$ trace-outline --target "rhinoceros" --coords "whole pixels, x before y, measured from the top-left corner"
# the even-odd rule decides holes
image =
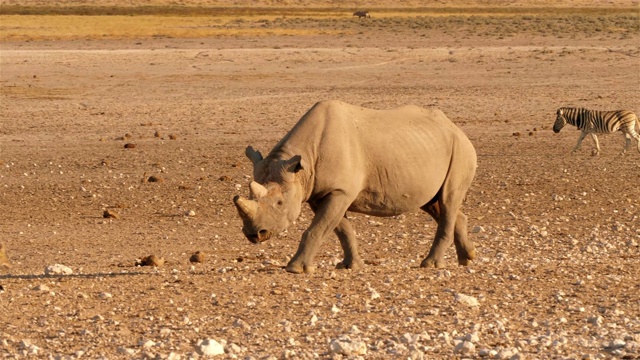
[[[286,267],[286,271],[294,273],[311,272],[315,269],[314,258],[322,242],[333,232],[337,235],[344,253],[344,258],[337,268],[360,269],[364,263],[359,254],[355,231],[346,215],[347,211],[382,217],[396,216],[419,208],[431,215],[437,222],[435,238],[428,254],[421,263],[421,267],[444,267],[444,252],[454,241],[459,265],[466,265],[476,256],[475,247],[467,236],[467,217],[459,210],[475,175],[477,160],[475,149],[466,135],[439,110],[408,106],[385,110],[369,109],[334,100],[317,102],[274,147],[266,157],[249,145],[244,153],[253,163],[253,180],[250,184],[250,198],[235,196],[233,200],[243,223],[242,232],[252,243],[260,243],[285,230],[298,218],[303,203],[307,202],[315,214],[310,226],[303,234],[297,251]]]

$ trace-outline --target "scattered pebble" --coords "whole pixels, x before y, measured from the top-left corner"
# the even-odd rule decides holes
[[[217,341],[213,339],[206,339],[204,340],[199,340],[195,346],[197,353],[203,356],[211,356],[220,355],[224,354],[224,346]]]
[[[120,215],[114,211],[112,210],[104,210],[103,214],[103,218],[109,218],[116,219],[120,219]]]
[[[47,266],[44,271],[46,275],[69,275],[73,274],[73,270],[70,268],[64,265],[60,264],[56,264],[48,266]]]
[[[331,340],[329,346],[329,352],[332,354],[340,354],[346,356],[367,355],[367,345],[363,341],[357,340],[353,340],[348,336],[344,335],[339,338]]]
[[[457,302],[463,304],[470,307],[477,307],[480,305],[478,301],[475,297],[459,293],[457,293],[454,295],[456,303]]]
[[[204,253],[200,251],[197,251],[191,255],[189,259],[190,262],[193,263],[203,263],[205,260],[205,255]]]
[[[164,258],[156,256],[157,255],[150,255],[138,260],[136,260],[135,265],[136,266],[149,266],[158,267],[163,266],[165,262]]]

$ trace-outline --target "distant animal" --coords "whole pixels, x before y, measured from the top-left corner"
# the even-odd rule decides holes
[[[359,269],[364,263],[359,255],[355,231],[346,215],[347,211],[377,216],[393,216],[419,209],[431,215],[438,222],[435,238],[428,255],[421,263],[421,267],[444,267],[444,251],[454,242],[459,265],[467,265],[476,255],[474,244],[467,237],[467,218],[460,209],[475,174],[477,163],[476,150],[464,133],[439,110],[410,106],[405,106],[389,110],[373,110],[333,100],[316,103],[276,145],[265,158],[249,145],[244,153],[252,161],[254,181],[250,183],[250,198],[234,196],[234,203],[243,222],[242,232],[252,243],[260,243],[285,230],[300,215],[302,203],[307,202],[315,215],[309,227],[303,234],[297,251],[286,267],[287,271],[294,273],[311,272],[315,269],[314,260],[322,242],[333,232],[337,235],[345,256],[338,268]]]
[[[353,13],[353,16],[357,16],[360,18],[358,19],[365,18],[369,18],[371,17],[368,11],[357,11]]]
[[[598,155],[601,149],[596,134],[608,134],[620,131],[625,135],[625,145],[622,154],[626,153],[631,141],[632,136],[638,143],[638,152],[640,152],[640,135],[635,129],[636,125],[640,128],[640,123],[637,116],[632,112],[627,110],[607,111],[598,111],[581,108],[562,107],[557,110],[557,116],[552,130],[557,134],[567,123],[577,127],[581,132],[577,144],[573,150],[575,152],[581,148],[581,142],[587,134],[590,134],[594,141],[596,148],[593,152],[593,155]]]
[[[0,268],[4,268],[3,267],[8,269],[12,267],[10,262],[6,254],[6,248],[4,244],[5,243],[0,242]]]

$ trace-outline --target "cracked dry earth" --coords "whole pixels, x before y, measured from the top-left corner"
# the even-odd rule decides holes
[[[585,140],[582,151],[570,155],[579,133],[568,127],[558,134],[551,132],[556,107],[567,105],[639,111],[638,34],[622,40],[616,37],[458,38],[433,33],[418,39],[386,33],[361,43],[356,35],[337,39],[330,36],[188,39],[4,43],[0,55],[2,69],[0,115],[0,235],[14,266],[0,275],[0,358],[129,358],[190,359],[223,350],[219,358],[260,359],[350,358],[639,359],[640,355],[640,155],[633,149],[619,157],[624,138],[618,134],[600,137],[603,150],[599,157],[590,157],[591,141]],[[479,256],[469,267],[457,267],[453,247],[447,252],[447,269],[418,268],[431,243],[436,224],[420,211],[389,219],[351,214],[367,265],[362,271],[337,270],[333,267],[342,258],[336,237],[325,240],[315,274],[288,275],[282,268],[295,251],[302,232],[311,222],[308,207],[288,232],[261,245],[250,244],[240,232],[241,224],[231,200],[235,194],[247,195],[252,168],[242,152],[250,144],[266,153],[316,100],[337,99],[371,108],[388,108],[406,104],[439,107],[468,134],[478,151],[478,173],[464,206]],[[165,260],[160,267],[134,266],[136,261],[151,254]],[[58,263],[72,270],[71,275],[45,274],[45,267]],[[204,262],[190,263],[189,257],[201,250]]]

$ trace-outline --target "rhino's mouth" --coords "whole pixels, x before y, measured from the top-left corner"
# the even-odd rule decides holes
[[[257,244],[263,242],[267,240],[271,237],[271,232],[267,230],[261,230],[256,233],[244,233],[248,240],[252,243]]]

